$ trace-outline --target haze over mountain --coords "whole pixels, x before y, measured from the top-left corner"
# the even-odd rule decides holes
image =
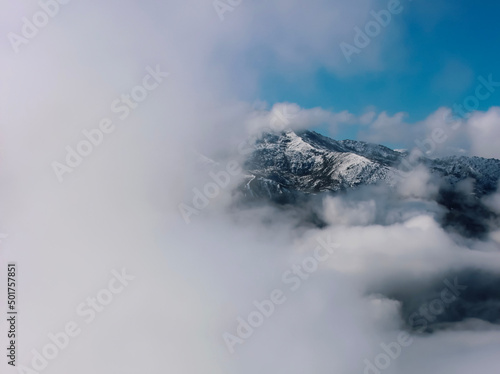
[[[444,226],[459,225],[464,235],[480,235],[487,231],[491,220],[496,218],[496,214],[485,207],[481,200],[487,195],[495,192],[500,178],[500,160],[476,157],[454,156],[433,159],[424,157],[412,158],[408,152],[396,151],[381,145],[351,140],[336,141],[312,131],[297,131],[288,130],[280,133],[265,133],[255,141],[252,151],[246,159],[244,165],[246,172],[244,183],[240,187],[244,195],[251,200],[269,200],[282,204],[290,204],[323,193],[347,191],[365,186],[376,185],[388,186],[392,191],[405,184],[415,184],[431,182],[435,185],[435,193],[424,197],[434,200],[447,209],[443,222]],[[408,197],[423,197],[411,192]]]

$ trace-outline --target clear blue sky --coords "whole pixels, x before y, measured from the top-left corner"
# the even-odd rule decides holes
[[[352,65],[345,61],[345,70],[339,62],[333,67],[319,63],[312,69],[287,69],[280,65],[267,64],[266,73],[259,79],[259,98],[271,103],[287,101],[296,103],[307,108],[319,106],[326,109],[347,110],[355,114],[363,112],[367,107],[373,106],[379,111],[386,110],[391,114],[402,111],[409,113],[408,122],[414,122],[424,118],[441,106],[451,107],[455,102],[462,102],[464,98],[474,92],[478,75],[487,77],[490,73],[500,81],[500,2],[492,0],[480,1],[432,1],[420,0],[408,4],[402,13],[394,17],[392,22],[375,38],[377,45],[372,43],[358,55],[354,54]],[[383,66],[378,68],[365,67],[362,60],[369,57],[373,49],[379,47]],[[500,93],[481,103],[480,111],[500,103]],[[385,2],[381,2],[372,9],[383,9]],[[341,53],[339,44],[329,46]],[[261,70],[265,63],[261,61],[255,63]],[[363,23],[351,26],[364,27]],[[400,39],[394,44],[393,39]],[[368,14],[366,21],[371,19]]]

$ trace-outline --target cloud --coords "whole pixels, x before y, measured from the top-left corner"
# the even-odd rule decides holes
[[[286,129],[297,130],[302,130],[325,125],[329,127],[330,131],[338,131],[340,126],[353,123],[356,119],[354,115],[346,111],[335,112],[318,107],[309,109],[302,108],[296,104],[290,103],[276,103],[269,109],[263,108],[255,110],[249,113],[249,118],[246,123],[249,133],[256,133],[264,131],[279,132]]]
[[[500,108],[496,107],[492,107],[487,112],[477,112],[473,114],[467,122],[467,134],[471,140],[471,148],[472,154],[482,157],[500,159],[500,152],[496,143],[496,141],[500,135],[500,128],[498,125],[500,122]]]
[[[360,139],[363,140],[374,143],[391,142],[399,142],[406,141],[407,137],[411,136],[412,129],[409,124],[405,123],[404,121],[408,114],[402,112],[397,113],[392,116],[389,115],[384,111],[375,116],[371,117],[374,119],[370,123],[366,123],[370,117],[364,116],[362,121],[368,126],[368,130],[363,127],[359,135]]]
[[[414,169],[398,184],[398,191],[401,196],[406,198],[410,197],[419,198],[431,199],[437,196],[439,189],[439,180],[431,175],[431,174],[423,165],[419,165]]]

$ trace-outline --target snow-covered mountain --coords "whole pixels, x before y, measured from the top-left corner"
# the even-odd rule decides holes
[[[431,173],[440,176],[452,186],[466,179],[474,180],[474,193],[479,197],[495,190],[500,176],[500,160],[486,158],[457,156],[438,159],[421,158],[410,162],[408,153],[392,150],[385,146],[350,140],[337,141],[311,131],[294,132],[289,130],[279,134],[265,133],[256,141],[253,151],[246,160],[245,167],[247,175],[243,190],[247,196],[289,200],[298,194],[315,194],[326,191],[342,191],[362,185],[384,183],[393,187],[404,177],[411,167],[419,163],[424,164]]]

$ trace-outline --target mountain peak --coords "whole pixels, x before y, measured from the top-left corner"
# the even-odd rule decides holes
[[[401,178],[402,173],[398,168],[408,154],[394,150],[382,145],[352,140],[335,140],[313,131],[305,130],[297,131],[287,130],[280,133],[265,133],[255,144],[255,148],[246,161],[245,166],[248,173],[253,176],[254,186],[261,180],[266,180],[266,184],[276,184],[276,189],[281,191],[285,189],[305,193],[315,193],[323,191],[334,191],[345,190],[362,185],[382,183],[392,186]],[[475,191],[478,196],[494,191],[500,178],[500,161],[495,159],[486,159],[478,157],[453,156],[432,160],[424,157],[420,160],[431,172],[444,178],[452,185],[466,179],[475,180]]]

